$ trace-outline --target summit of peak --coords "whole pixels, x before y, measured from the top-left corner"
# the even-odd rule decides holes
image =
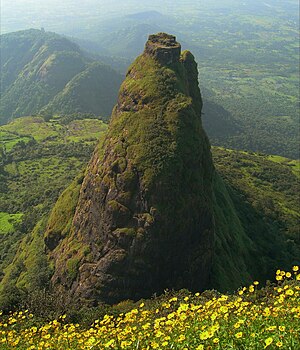
[[[158,33],[149,36],[145,46],[145,53],[151,56],[159,62],[160,64],[165,65],[177,62],[179,61],[181,52],[181,44],[176,41],[176,37],[172,35],[165,33]]]
[[[149,35],[148,39],[148,43],[151,43],[157,46],[158,47],[166,48],[171,47],[179,47],[180,49],[180,44],[176,41],[176,37],[172,35],[165,33],[162,32],[160,33]]]

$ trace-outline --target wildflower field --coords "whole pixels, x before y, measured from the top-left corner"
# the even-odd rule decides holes
[[[195,349],[199,350],[218,349],[287,349],[296,350],[300,349],[300,275],[298,266],[294,266],[292,272],[277,270],[276,275],[277,285],[269,284],[263,288],[259,288],[259,284],[256,280],[251,286],[242,288],[233,295],[223,295],[213,291],[195,294],[174,292],[171,297],[159,298],[138,303],[129,312],[112,315],[107,314],[101,319],[97,319],[88,327],[68,322],[68,316],[64,315],[47,323],[42,323],[27,310],[12,313],[8,315],[1,315],[0,328],[0,349],[129,349]]]

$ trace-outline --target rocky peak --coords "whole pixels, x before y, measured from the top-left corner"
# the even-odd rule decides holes
[[[149,36],[148,40],[145,46],[145,53],[155,58],[160,64],[164,65],[168,65],[179,61],[181,52],[181,46],[176,40],[175,36],[164,33],[154,34]]]
[[[174,36],[161,33],[149,37],[144,54],[138,57],[131,66],[121,87],[116,107],[113,111],[108,133],[102,146],[96,148],[82,184],[74,216],[54,247],[49,247],[54,263],[53,288],[61,288],[72,299],[86,300],[93,303],[101,301],[112,303],[127,299],[137,300],[168,289],[188,288],[194,291],[204,289],[209,285],[214,239],[214,222],[212,204],[212,183],[213,167],[209,143],[201,123],[201,96],[198,84],[197,66],[191,53],[185,52],[180,56],[180,46]]]

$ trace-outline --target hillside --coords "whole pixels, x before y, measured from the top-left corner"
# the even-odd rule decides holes
[[[81,51],[78,46],[67,39],[56,34],[33,29],[30,30],[1,35],[1,89],[0,112],[0,125],[16,117],[37,114],[43,109],[45,114],[71,114],[77,112],[92,113],[106,117],[110,115],[121,80],[121,75],[103,64],[94,62]],[[83,93],[88,85],[89,93]],[[89,99],[85,100],[88,94]],[[76,104],[72,103],[76,100]]]
[[[80,111],[108,117],[116,98],[100,97],[109,80],[99,83],[106,73],[100,73],[97,80],[90,77],[90,71],[98,75],[98,71],[88,65],[95,61],[101,61],[124,74],[130,60],[142,51],[148,33],[165,30],[176,33],[185,48],[191,49],[199,62],[200,82],[204,104],[203,124],[212,144],[218,146],[284,156],[299,160],[299,138],[297,117],[299,113],[298,98],[299,55],[296,43],[297,29],[295,25],[298,20],[295,9],[295,4],[274,2],[271,8],[258,2],[248,1],[242,4],[238,4],[233,8],[226,4],[221,8],[206,4],[200,11],[196,4],[190,4],[190,11],[180,4],[177,9],[169,5],[169,12],[143,11],[120,14],[116,17],[101,20],[93,25],[81,26],[78,33],[67,33],[69,40],[53,33],[31,30],[1,35],[1,83],[3,88],[0,104],[0,125],[17,116],[31,115],[37,113],[60,113],[65,114]],[[42,44],[46,50],[45,54],[52,57],[50,61],[54,64],[48,72],[50,82],[34,73],[37,65],[41,65],[40,59],[44,59],[39,52]],[[116,83],[108,96],[116,96],[121,80],[120,75],[113,75],[112,81]],[[264,14],[263,19],[252,9],[256,8]],[[100,98],[93,99],[94,93],[98,88]],[[53,86],[53,79],[64,86]],[[71,41],[78,43],[87,52],[83,51]],[[51,48],[52,44],[57,46],[53,55]],[[23,94],[24,89],[30,92],[31,100],[28,94]],[[24,68],[26,64],[30,65],[30,70]],[[87,94],[85,86],[90,86]],[[84,69],[79,68],[84,63]],[[38,59],[34,60],[36,54]]]
[[[101,63],[95,62],[90,65],[82,72],[78,74],[67,83],[61,92],[59,92],[49,104],[42,109],[41,113],[48,115],[60,114],[61,115],[69,115],[73,113],[91,113],[95,115],[99,115],[108,117],[111,113],[113,104],[114,104],[117,98],[118,88],[121,83],[121,77],[111,68]]]
[[[214,186],[214,205],[216,225],[216,233],[215,260],[212,285],[219,290],[231,290],[238,287],[241,281],[245,284],[254,278],[262,281],[270,277],[278,266],[288,269],[291,264],[299,264],[300,248],[299,223],[299,161],[246,152],[237,151],[213,147],[213,158],[216,169],[221,178],[216,176]]]
[[[65,123],[62,118],[46,122],[40,117],[26,117],[17,119],[13,122],[0,128],[0,235],[0,264],[1,276],[3,273],[3,269],[11,260],[13,256],[21,238],[33,228],[43,215],[48,213],[60,194],[65,188],[85,167],[96,142],[106,130],[107,126],[102,121],[94,119],[74,120],[69,117]]]

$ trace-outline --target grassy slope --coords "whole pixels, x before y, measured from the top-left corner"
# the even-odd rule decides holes
[[[22,218],[22,214],[11,214],[3,212],[0,212],[0,235],[1,233],[4,234],[9,233],[13,231],[16,224],[20,222]]]
[[[249,277],[263,280],[271,275],[277,267],[287,268],[292,264],[299,263],[300,250],[299,227],[299,180],[292,170],[291,166],[271,161],[269,156],[245,152],[241,152],[214,147],[213,150],[214,164],[223,181],[217,176],[214,187],[216,226],[217,230],[215,268],[213,285],[224,290],[230,290],[233,285],[236,289],[241,281],[249,282]],[[284,162],[290,162],[286,158]]]
[[[62,315],[66,311],[58,296],[55,300],[49,301],[49,295],[41,295],[28,305],[29,310],[18,310],[12,314],[1,316],[0,331],[2,332],[4,349],[22,349],[43,346],[50,349],[81,349],[85,348],[102,349],[124,349],[128,350],[147,349],[172,349],[176,350],[189,349],[201,350],[208,349],[222,350],[261,349],[275,350],[279,348],[283,350],[299,349],[300,341],[299,305],[300,301],[300,281],[299,266],[294,266],[291,272],[278,270],[276,277],[279,282],[260,288],[256,280],[248,287],[240,287],[238,292],[233,294],[221,294],[215,291],[192,294],[185,290],[177,292],[166,291],[162,296],[136,302],[125,301],[112,306],[104,305],[88,309],[73,309]],[[52,313],[51,302],[59,307]]]
[[[218,171],[222,176],[226,183],[230,184],[232,188],[238,192],[243,194],[251,206],[258,211],[261,211],[269,218],[276,221],[278,225],[282,225],[282,229],[285,230],[287,238],[299,242],[299,232],[298,224],[300,216],[299,213],[299,161],[289,159],[275,156],[269,156],[261,154],[228,150],[216,147],[213,152],[215,164]]]

